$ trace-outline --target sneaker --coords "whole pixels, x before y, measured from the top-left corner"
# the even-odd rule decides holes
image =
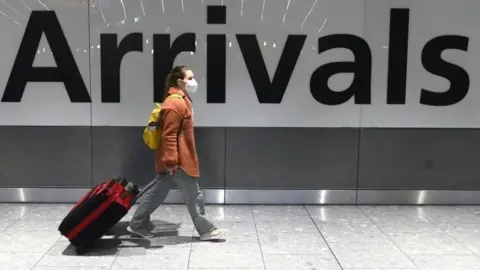
[[[149,232],[147,230],[135,229],[128,225],[127,230],[131,235],[136,236],[142,238],[151,238],[153,235]]]
[[[229,231],[225,229],[216,229],[208,233],[206,233],[200,236],[200,241],[206,241],[218,239],[226,233]]]

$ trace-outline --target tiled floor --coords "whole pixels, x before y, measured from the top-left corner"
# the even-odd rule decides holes
[[[77,256],[64,238],[56,230],[60,221],[72,205],[34,205],[0,204],[0,270],[32,269],[39,270],[77,270],[178,269],[270,269],[274,270],[317,269],[377,269],[468,270],[480,269],[480,207],[446,207],[350,206],[207,206],[207,215],[219,225],[231,229],[223,242],[199,242],[186,208],[180,205],[168,205],[160,207],[152,217],[157,226],[156,237],[150,240],[135,239],[125,235],[125,227],[133,211],[113,230],[112,235],[106,236],[91,253],[84,256]]]

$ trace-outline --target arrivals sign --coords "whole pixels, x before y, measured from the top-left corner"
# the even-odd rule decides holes
[[[199,36],[205,36],[205,60],[202,68],[205,72],[204,96],[193,101],[200,104],[201,125],[226,126],[248,125],[259,126],[323,126],[320,119],[328,117],[335,118],[334,107],[339,106],[363,108],[375,105],[378,101],[372,102],[372,84],[374,64],[371,45],[363,37],[349,33],[295,33],[284,35],[283,41],[277,40],[278,61],[274,69],[269,71],[262,50],[262,38],[259,33],[239,32],[230,35],[236,42],[241,55],[241,61],[248,77],[244,84],[229,88],[228,79],[236,70],[231,68],[235,63],[229,63],[227,34],[208,32],[208,26],[220,27],[228,24],[227,10],[229,6],[206,6],[203,11],[206,15],[205,32],[155,33],[148,35],[139,31],[123,34],[104,32],[99,34],[100,60],[100,100],[93,99],[89,89],[89,82],[83,78],[62,24],[55,11],[32,11],[26,25],[12,66],[1,97],[1,104],[21,103],[29,84],[41,82],[53,82],[62,83],[71,103],[92,103],[116,105],[121,109],[124,102],[121,92],[130,91],[122,88],[122,66],[130,64],[123,59],[134,52],[151,56],[151,82],[137,81],[144,94],[150,92],[150,102],[160,102],[163,97],[165,76],[175,63],[178,55],[185,52],[199,53],[197,43]],[[389,12],[388,51],[385,76],[385,98],[382,104],[398,107],[411,105],[429,107],[450,107],[462,102],[471,91],[470,73],[474,71],[450,61],[444,57],[445,52],[452,51],[466,55],[470,54],[470,37],[461,34],[449,33],[429,37],[422,45],[420,57],[422,71],[448,82],[447,89],[432,89],[427,86],[414,90],[419,92],[417,100],[407,100],[410,32],[413,26],[410,22],[411,12],[410,8],[390,8]],[[307,48],[306,39],[313,35],[316,41],[314,45],[317,54],[322,55],[337,50],[346,51],[354,56],[352,61],[336,60],[318,64],[313,70],[299,70],[298,63],[308,61],[309,56],[302,53]],[[308,81],[303,81],[302,88],[308,88],[310,95],[309,107],[302,113],[303,104],[283,101],[290,90],[295,92],[298,85],[292,85],[292,75],[296,73],[306,74]],[[43,35],[48,43],[56,66],[42,66],[34,65]],[[227,96],[254,95],[256,100],[252,104],[234,105],[236,113],[231,112],[230,117],[219,117],[231,103]],[[339,75],[351,76],[348,86],[340,90],[331,88],[331,79]],[[314,106],[328,108],[332,114],[312,115]],[[362,110],[352,109],[351,117],[361,117],[352,121],[361,123]],[[144,120],[143,112],[149,111],[151,104],[138,104],[143,114],[137,118]],[[263,109],[273,116],[271,124],[267,118],[258,119]],[[152,53],[145,49],[145,39],[151,39]],[[249,113],[249,105],[256,106],[255,113]],[[136,121],[125,125],[142,125],[143,121]],[[383,106],[383,111],[377,113],[388,114],[388,107]],[[292,118],[281,116],[293,113],[296,117]],[[357,126],[354,124],[342,124],[337,126]],[[125,107],[127,111],[132,109],[130,105]],[[302,115],[307,119],[302,123]]]

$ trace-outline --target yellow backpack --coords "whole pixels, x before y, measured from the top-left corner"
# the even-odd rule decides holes
[[[155,103],[155,107],[151,113],[146,126],[143,133],[143,139],[145,144],[152,150],[156,150],[161,143],[162,135],[162,128],[158,124],[160,116],[161,108],[161,103]],[[165,99],[176,98],[183,98],[179,95],[172,94]]]

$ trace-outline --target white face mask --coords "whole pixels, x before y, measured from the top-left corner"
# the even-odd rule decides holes
[[[197,91],[198,85],[197,81],[194,79],[187,81],[186,88],[187,92],[191,94],[195,93]]]

